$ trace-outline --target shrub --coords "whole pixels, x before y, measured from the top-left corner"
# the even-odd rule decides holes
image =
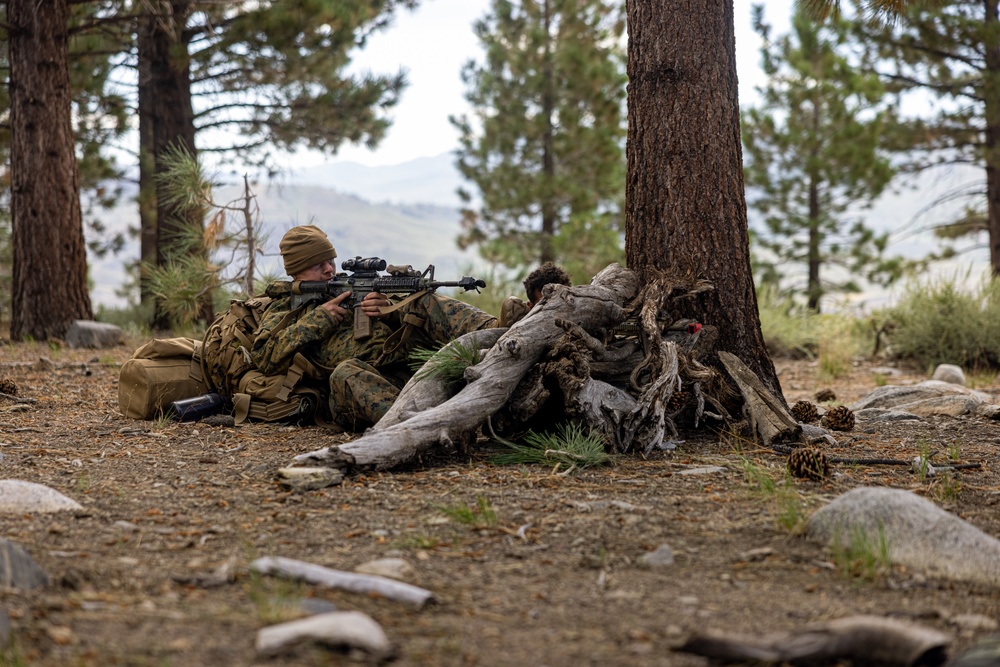
[[[929,369],[943,363],[955,364],[967,368],[982,368],[997,367],[1000,360],[1000,283],[985,277],[976,285],[968,286],[967,281],[956,276],[916,282],[908,286],[898,304],[888,310],[888,316],[895,326],[890,338],[893,354],[897,357],[911,360]]]

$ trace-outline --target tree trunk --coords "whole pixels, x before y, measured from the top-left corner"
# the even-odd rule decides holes
[[[8,0],[7,9],[9,44],[12,196],[13,286],[11,338],[17,341],[29,336],[39,341],[62,336],[75,319],[93,319],[92,308],[87,286],[87,263],[80,202],[79,179],[71,120],[71,94],[69,82],[68,29],[69,9],[67,0]]]
[[[700,0],[684,3],[655,0],[628,0],[626,5],[629,29],[628,66],[628,119],[626,205],[626,254],[629,267],[638,272],[644,284],[662,272],[707,279],[716,288],[691,299],[673,316],[690,317],[719,327],[718,348],[737,355],[778,398],[782,396],[776,373],[763,342],[751,269],[743,177],[735,51],[733,0]]]
[[[139,159],[139,189],[138,202],[140,226],[140,257],[139,269],[140,303],[153,305],[154,298],[148,283],[148,267],[157,265],[157,233],[155,171],[155,159],[153,147],[153,131],[152,112],[154,95],[152,78],[153,30],[149,24],[155,19],[151,17],[142,17],[137,35],[138,69],[138,84],[137,89],[138,103]]]
[[[148,208],[146,218],[141,218],[143,246],[142,257],[144,261],[154,256],[156,266],[163,266],[183,236],[182,230],[195,226],[203,229],[204,222],[196,211],[168,203],[166,197],[156,196],[158,185],[156,178],[163,171],[162,156],[170,149],[182,149],[196,158],[194,117],[191,95],[189,62],[184,27],[191,9],[191,0],[161,0],[152,5],[157,11],[141,21],[139,34],[140,90],[139,101],[140,137],[149,147],[140,155],[140,210],[144,201]],[[164,329],[170,325],[164,314],[157,309],[153,328]]]
[[[1000,276],[1000,46],[995,38],[984,42],[984,67],[983,88],[985,127],[985,150],[987,197],[987,214],[991,270],[993,276]],[[985,34],[996,36],[1000,30],[1000,21],[997,0],[985,0]]]

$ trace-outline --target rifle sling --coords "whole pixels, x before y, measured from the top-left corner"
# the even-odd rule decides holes
[[[402,317],[402,326],[391,334],[384,343],[382,353],[373,364],[377,368],[389,357],[408,343],[414,331],[418,329],[422,329],[425,323],[425,319],[413,313],[405,313]],[[425,289],[412,294],[392,305],[378,308],[384,314],[390,314],[411,303],[429,292]]]

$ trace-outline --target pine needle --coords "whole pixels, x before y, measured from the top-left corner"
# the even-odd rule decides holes
[[[446,384],[452,386],[463,384],[465,370],[479,362],[479,352],[474,339],[471,346],[467,346],[453,342],[439,349],[415,348],[409,355],[409,367],[416,372],[415,379],[439,379]]]
[[[500,465],[513,465],[536,464],[567,468],[565,475],[574,470],[613,464],[615,458],[606,451],[605,438],[597,432],[574,422],[559,424],[554,433],[548,432],[538,433],[529,431],[521,443],[513,442],[494,435],[495,440],[507,447],[510,451],[494,456],[493,463]]]

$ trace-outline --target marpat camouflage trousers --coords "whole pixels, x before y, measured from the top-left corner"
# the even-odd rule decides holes
[[[330,378],[330,412],[341,426],[357,431],[373,425],[388,411],[409,375],[407,363],[410,352],[417,347],[435,349],[467,333],[496,326],[498,318],[458,300],[430,293],[409,303],[388,317],[390,324],[380,321],[373,322],[373,336],[365,341],[354,341],[351,327],[338,331],[322,346],[318,362],[334,369]],[[407,335],[405,322],[412,322]]]

